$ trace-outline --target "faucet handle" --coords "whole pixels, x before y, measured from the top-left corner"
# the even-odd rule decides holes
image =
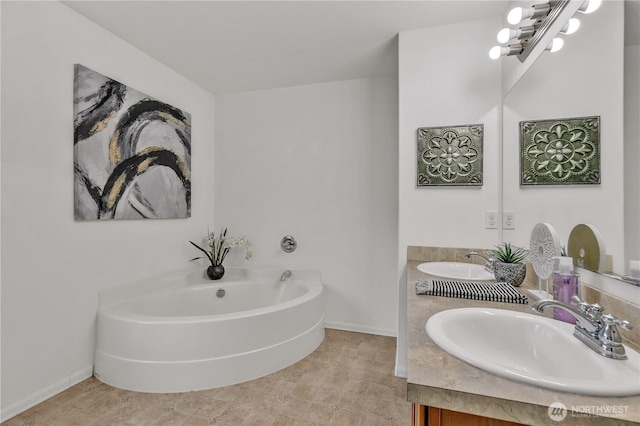
[[[597,303],[591,304],[585,302],[576,295],[572,296],[571,301],[577,304],[578,309],[582,312],[592,320],[596,321],[600,319],[604,310],[602,306]]]
[[[600,305],[596,303],[595,304],[589,305],[588,312],[592,319],[596,320],[600,319],[604,310],[604,308]]]
[[[604,324],[609,326],[614,325],[618,325],[627,330],[629,330],[633,329],[633,327],[629,322],[625,320],[621,320],[611,314],[606,314],[602,316],[602,320]]]
[[[589,304],[585,302],[576,295],[571,296],[571,301],[577,304],[577,306],[583,313],[588,311],[591,307],[592,305]]]
[[[585,310],[593,310],[600,311],[600,312],[604,310],[598,303],[590,304],[582,300],[579,296],[575,295],[573,295],[570,300],[577,304],[580,309]]]

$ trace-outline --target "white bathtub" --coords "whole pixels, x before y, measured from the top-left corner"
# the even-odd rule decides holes
[[[255,379],[291,365],[314,351],[324,339],[324,312],[320,271],[292,269],[292,276],[284,282],[279,280],[284,269],[250,269],[229,268],[221,281],[209,281],[201,269],[184,271],[101,292],[97,321],[97,336],[94,367],[94,375],[103,382],[116,387],[133,391],[170,393],[209,389]],[[224,298],[217,295],[218,289],[225,289]]]

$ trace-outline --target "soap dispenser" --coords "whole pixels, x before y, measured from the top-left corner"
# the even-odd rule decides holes
[[[553,285],[553,296],[555,300],[577,307],[576,303],[571,300],[574,295],[579,296],[579,276],[574,270],[572,257],[563,256],[553,257],[558,260],[558,269],[554,271],[552,275]],[[569,313],[559,308],[554,308],[553,315],[554,319],[570,323],[575,323],[575,317]]]

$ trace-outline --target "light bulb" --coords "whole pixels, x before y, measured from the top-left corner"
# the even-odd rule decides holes
[[[568,35],[575,33],[579,28],[580,27],[580,23],[579,19],[575,18],[572,18],[568,20],[568,21],[565,25],[560,32],[561,32]]]
[[[536,30],[535,26],[524,26],[517,29],[504,28],[498,32],[497,37],[497,41],[503,44],[507,42],[512,39],[521,39],[528,38],[532,37]]]
[[[557,52],[557,51],[561,50],[564,44],[564,40],[560,38],[554,38],[547,48],[546,49],[553,53]]]
[[[502,56],[508,56],[520,54],[524,47],[520,44],[516,44],[514,45],[510,45],[505,47],[503,46],[495,46],[489,50],[489,55],[491,59],[497,59]]]
[[[519,7],[514,8],[508,13],[507,17],[507,21],[512,25],[516,25],[524,19],[530,18],[535,19],[541,18],[547,15],[550,11],[551,7],[548,1],[544,3],[535,4],[530,7],[526,9]]]
[[[522,7],[517,7],[513,9],[508,13],[507,20],[510,24],[515,25],[519,23],[523,18],[523,12],[524,12]]]
[[[497,41],[500,43],[505,43],[509,41],[509,40],[517,35],[517,32],[508,28],[504,28],[498,32],[497,37]]]
[[[495,46],[491,48],[489,52],[489,57],[494,60],[500,58],[498,57],[502,56],[503,48],[500,46]]]
[[[600,6],[602,2],[602,0],[585,0],[585,1],[582,5],[578,10],[582,12],[582,13],[589,14],[597,10]]]

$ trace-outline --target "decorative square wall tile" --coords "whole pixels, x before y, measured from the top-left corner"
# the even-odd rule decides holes
[[[417,186],[482,186],[483,182],[482,168],[483,164],[482,152],[483,146],[483,124],[473,124],[475,125],[440,127],[430,127],[418,128],[417,159]]]
[[[600,116],[582,117],[550,120],[524,121],[520,122],[521,185],[562,185],[585,184],[600,184]]]

